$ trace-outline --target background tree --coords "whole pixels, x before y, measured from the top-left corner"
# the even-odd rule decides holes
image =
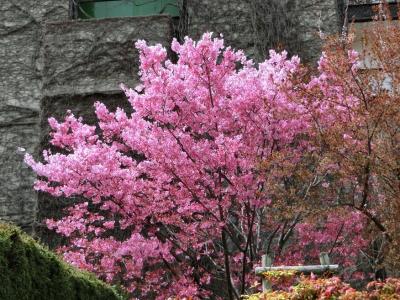
[[[315,129],[314,140],[319,151],[320,175],[329,174],[325,181],[325,187],[320,207],[327,207],[331,211],[343,210],[361,215],[365,221],[364,236],[369,243],[369,250],[361,252],[361,258],[369,264],[376,277],[385,277],[384,265],[392,265],[391,271],[398,269],[399,247],[398,232],[400,183],[399,178],[400,106],[399,89],[400,71],[399,67],[400,55],[397,51],[400,33],[399,23],[393,20],[386,4],[377,7],[375,21],[362,33],[363,51],[359,54],[351,49],[354,38],[354,29],[350,30],[349,34],[338,38],[328,38],[319,65],[319,75],[312,78],[304,89],[304,97],[308,102],[307,106],[314,119]]]

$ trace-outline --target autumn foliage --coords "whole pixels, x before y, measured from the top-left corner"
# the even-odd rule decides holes
[[[387,5],[382,5],[377,8],[376,20],[363,32],[355,32],[351,27],[348,34],[339,38],[329,39],[326,44],[320,65],[325,74],[311,90],[306,92],[310,94],[309,103],[313,106],[325,105],[332,122],[329,127],[323,128],[318,110],[311,110],[316,126],[318,148],[321,152],[319,157],[323,162],[324,170],[328,171],[330,179],[325,186],[324,200],[329,202],[329,207],[335,211],[340,207],[346,210],[360,213],[364,218],[363,233],[369,246],[361,252],[361,257],[376,275],[388,267],[397,275],[399,256],[399,220],[400,170],[399,166],[400,124],[400,71],[399,67],[400,53],[396,49],[400,39],[400,28],[397,20],[393,20]],[[351,48],[355,33],[362,37],[363,49],[360,53],[352,52],[350,59],[346,54]],[[351,61],[357,61],[356,65]]]
[[[243,298],[249,300],[334,300],[394,300],[400,298],[400,281],[397,279],[390,278],[383,282],[371,281],[363,291],[357,291],[348,284],[344,283],[339,277],[325,278],[314,278],[302,277],[299,282],[292,287],[287,291],[280,290],[256,294]]]
[[[122,109],[111,112],[100,102],[94,104],[99,128],[87,125],[69,112],[62,122],[49,118],[52,145],[63,150],[58,152],[43,151],[43,162],[37,162],[28,154],[25,159],[38,175],[34,188],[57,197],[75,198],[62,220],[48,220],[47,225],[69,239],[70,243],[61,250],[66,260],[77,266],[91,271],[110,282],[122,283],[130,292],[166,300],[169,296],[190,297],[213,296],[236,300],[249,290],[254,279],[253,270],[265,251],[274,256],[276,262],[297,264],[315,260],[320,251],[329,251],[335,261],[346,267],[367,260],[362,275],[358,267],[346,272],[347,276],[366,275],[381,268],[386,258],[397,258],[400,173],[399,158],[399,52],[392,50],[391,43],[399,42],[400,29],[377,19],[377,28],[371,32],[373,58],[377,67],[369,71],[359,65],[365,55],[351,49],[351,35],[329,40],[320,60],[317,72],[312,72],[300,64],[299,58],[271,51],[269,59],[257,65],[237,51],[225,46],[222,39],[206,34],[197,42],[187,38],[183,44],[174,41],[171,48],[177,54],[177,62],[170,61],[164,48],[139,41],[141,84],[133,89],[122,86],[134,112],[129,114]]]

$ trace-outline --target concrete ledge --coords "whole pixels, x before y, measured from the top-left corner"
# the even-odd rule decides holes
[[[139,39],[143,39],[152,44],[159,43],[167,47],[172,39],[172,25],[170,17],[162,15],[161,16],[117,18],[96,20],[72,20],[60,22],[45,23],[43,42],[44,63],[43,78],[43,96],[70,95],[88,95],[99,92],[108,93],[118,91],[120,82],[132,86],[138,81],[138,53],[134,47],[134,42]]]

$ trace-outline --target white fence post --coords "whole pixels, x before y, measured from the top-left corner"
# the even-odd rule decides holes
[[[325,252],[321,252],[319,256],[320,262],[320,264],[325,266],[326,265],[330,265],[330,261],[329,254]]]
[[[270,282],[263,276],[262,279],[262,288],[263,292],[270,291],[272,290],[272,286]],[[270,256],[266,255],[262,255],[262,267],[267,267],[267,268],[272,266],[272,260]]]

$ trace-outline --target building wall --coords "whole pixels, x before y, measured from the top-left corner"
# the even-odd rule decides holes
[[[188,16],[187,21],[187,33],[197,39],[203,32],[211,31],[218,35],[222,33],[228,45],[244,50],[248,56],[254,57],[260,60],[264,59],[269,49],[278,47],[287,48],[291,54],[299,54],[306,63],[313,63],[318,59],[322,43],[319,33],[330,34],[337,33],[341,26],[338,10],[338,0],[217,0],[186,0]],[[283,44],[271,42],[271,38],[277,39]],[[268,49],[260,49],[259,44],[263,47]]]
[[[315,62],[319,58],[323,41],[323,36],[338,33],[342,26],[340,15],[338,9],[338,0],[297,0],[290,6],[289,15],[294,20],[295,24],[293,28],[292,37],[297,40],[297,51],[305,62]]]
[[[16,222],[27,230],[31,228],[35,215],[36,195],[32,190],[33,175],[23,163],[21,155],[17,153],[17,147],[23,147],[32,153],[35,149],[39,136],[38,116],[41,96],[42,70],[42,61],[40,52],[43,21],[52,19],[67,18],[68,12],[68,2],[61,0],[9,0],[1,2],[0,11],[0,144],[0,220]]]
[[[223,34],[227,45],[246,51],[246,54],[255,56],[254,49],[253,32],[251,16],[251,7],[248,0],[186,0],[187,10],[187,34],[197,40],[205,32],[214,32],[216,36]]]

